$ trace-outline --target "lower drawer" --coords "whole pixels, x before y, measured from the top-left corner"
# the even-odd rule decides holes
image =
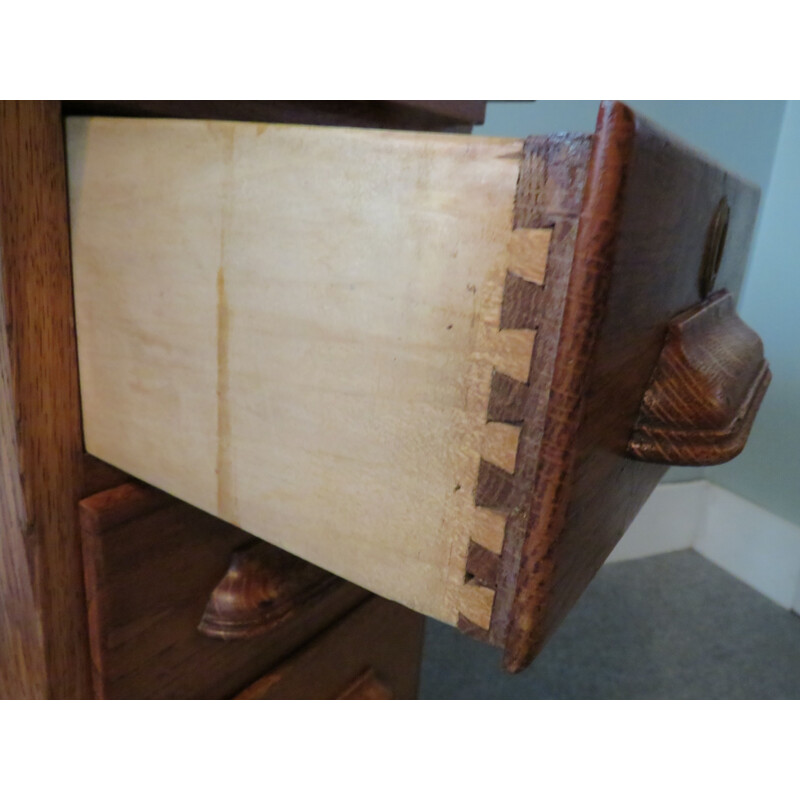
[[[399,605],[380,598],[372,598],[317,638],[297,654],[261,678],[238,695],[236,699],[415,699],[417,695],[420,657],[423,634],[423,617]]]
[[[108,699],[225,698],[235,694],[369,596],[364,590],[320,571],[309,576],[310,565],[266,545],[279,571],[278,613],[252,635],[224,622],[225,600],[230,600],[230,586],[237,578],[235,553],[251,552],[254,543],[263,556],[264,544],[237,528],[154,489],[131,482],[90,496],[80,506],[95,696]],[[269,601],[269,586],[255,600],[257,605]],[[201,620],[213,636],[199,632]]]

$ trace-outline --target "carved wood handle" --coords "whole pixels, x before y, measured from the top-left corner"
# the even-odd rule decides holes
[[[699,466],[720,464],[740,454],[746,442],[754,419],[771,378],[760,337],[736,315],[732,296],[726,291],[719,291],[699,305],[673,319],[668,328],[665,343],[641,406],[639,415],[628,449],[630,455],[640,460],[670,465]]]
[[[251,638],[268,632],[314,602],[342,580],[319,568],[264,542],[258,542],[233,552],[227,573],[213,590],[198,628],[201,633],[212,638],[229,639]]]

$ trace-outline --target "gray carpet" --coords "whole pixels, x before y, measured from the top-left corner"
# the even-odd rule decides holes
[[[512,676],[502,672],[499,652],[435,621],[428,621],[423,656],[420,698],[432,699],[800,699],[800,617],[786,611],[691,550],[683,551],[605,566],[533,665],[520,675]]]

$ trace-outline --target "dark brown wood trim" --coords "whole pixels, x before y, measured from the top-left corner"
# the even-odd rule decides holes
[[[550,621],[545,602],[549,597],[553,576],[554,556],[552,545],[563,530],[577,435],[581,422],[588,367],[593,354],[600,323],[604,315],[611,261],[619,225],[622,191],[634,134],[634,116],[625,105],[602,104],[589,163],[586,190],[575,247],[543,433],[544,446],[540,450],[528,521],[528,534],[523,545],[505,645],[505,667],[514,673],[525,667],[537,652]]]
[[[479,585],[494,589],[496,589],[499,569],[499,556],[474,541],[470,541],[468,551],[466,563],[466,576],[468,582],[472,581]]]
[[[87,697],[91,695],[88,639],[82,575],[77,505],[80,492],[82,440],[74,326],[64,145],[59,102],[0,102],[0,251],[3,295],[17,445],[26,523],[23,536],[29,574],[17,577],[30,586],[31,615],[39,618],[41,624],[44,671],[37,676],[37,695],[55,698]],[[0,653],[0,671],[18,672],[23,666],[13,661],[13,651]],[[3,605],[16,602],[7,596],[22,589],[5,583],[0,588]],[[13,531],[2,531],[3,536],[14,536]]]
[[[392,101],[402,105],[473,125],[478,124],[484,124],[487,100],[400,100]]]
[[[367,679],[374,687],[362,693],[361,699],[388,699],[387,694],[396,699],[415,699],[418,691],[420,654],[423,640],[423,617],[407,608],[378,597],[372,597],[237,695],[239,700],[326,699],[353,699],[354,689]]]
[[[502,552],[494,570],[496,590],[489,633],[461,618],[458,628],[474,637],[502,646],[509,623],[522,546],[526,536],[529,504],[540,451],[543,445],[544,426],[568,281],[571,269],[592,138],[584,135],[557,135],[546,137],[530,137],[525,143],[515,204],[514,228],[548,228],[552,230],[543,286],[517,281],[512,273],[505,285],[501,319],[509,328],[512,322],[536,329],[529,381],[523,384],[500,373],[494,373],[486,420],[522,425],[514,473],[510,477],[497,468],[489,469],[483,463],[479,474],[477,504],[508,512]],[[525,301],[532,303],[535,314],[524,310]]]
[[[46,697],[48,685],[41,620],[35,596],[26,543],[28,516],[23,494],[16,435],[16,406],[13,395],[7,343],[5,307],[0,297],[0,699],[26,698],[41,699]]]
[[[733,297],[724,289],[672,321],[654,373],[644,397],[636,426],[628,446],[629,455],[642,461],[679,466],[704,466],[724,463],[739,454],[745,445],[756,414],[771,379],[760,337],[735,314]]]
[[[461,631],[481,640],[501,646],[504,642],[518,568],[520,549],[525,536],[529,500],[542,441],[543,427],[573,252],[591,139],[582,135],[558,135],[546,137],[530,137],[524,144],[515,200],[514,229],[552,229],[543,285],[522,278],[510,269],[506,276],[500,313],[500,329],[523,328],[536,331],[531,357],[530,378],[525,384],[499,372],[493,373],[486,422],[498,421],[521,427],[513,474],[485,460],[480,461],[475,494],[475,505],[505,514],[506,520],[502,551],[493,569],[495,594],[489,630],[485,631],[461,615],[457,624]],[[469,556],[466,570],[468,582],[488,585],[470,569]]]
[[[664,346],[670,322],[702,301],[709,282],[701,279],[709,262],[709,225],[713,225],[722,203],[728,210],[725,248],[713,248],[717,287],[736,296],[745,267],[758,204],[758,190],[660,131],[620,103],[601,105],[575,245],[552,384],[547,391],[546,424],[518,563],[505,552],[521,540],[508,527],[493,627],[502,624],[501,613],[506,613],[505,664],[512,672],[524,668],[539,651],[595,575],[662,476],[666,466],[632,459],[628,448],[644,396]],[[510,583],[515,589],[509,612],[501,601]]]
[[[140,117],[171,117],[176,118],[344,126],[390,128],[403,130],[469,132],[473,124],[482,124],[486,101],[342,101],[210,100],[65,100],[63,104],[64,115]]]
[[[394,695],[390,688],[382,681],[378,677],[373,669],[369,668],[363,673],[336,698],[338,700],[389,700],[394,699]]]

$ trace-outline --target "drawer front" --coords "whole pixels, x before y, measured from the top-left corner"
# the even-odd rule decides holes
[[[416,699],[418,688],[420,655],[423,637],[423,617],[399,605],[380,598],[373,598],[362,605],[299,652],[239,694],[236,699]]]
[[[451,135],[211,122],[75,119],[67,127],[78,342],[87,450],[218,517],[355,583],[505,649],[507,668],[519,670],[538,652],[598,569],[670,464],[718,463],[741,450],[770,376],[759,339],[736,318],[733,302],[743,276],[759,191],[658,132],[622,104],[603,104],[595,134],[495,140]]]
[[[187,698],[221,698],[230,697],[366,597],[364,590],[324,575],[318,592],[303,591],[308,565],[259,541],[242,531],[148,486],[130,483],[88,497],[80,506],[95,696],[110,699]],[[299,573],[302,586],[290,587],[270,625],[244,636],[232,626],[220,636],[220,604],[211,602],[217,586],[230,587],[232,554],[250,553],[254,545],[275,551],[278,582]],[[208,625],[210,636],[198,629],[210,618],[216,625]],[[270,587],[255,599],[263,604]]]

